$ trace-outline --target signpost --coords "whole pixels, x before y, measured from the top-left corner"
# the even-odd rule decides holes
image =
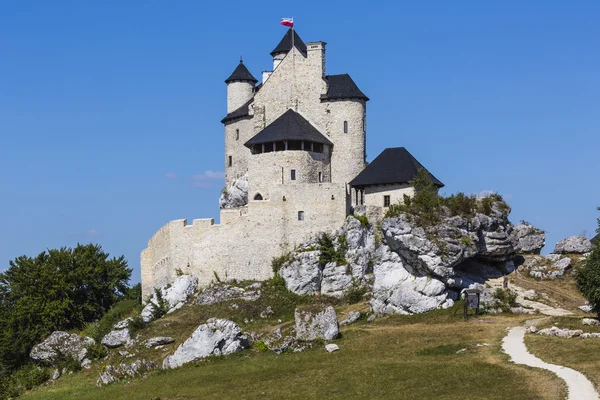
[[[468,289],[463,292],[464,306],[464,319],[467,320],[468,318],[468,309],[475,309],[475,315],[478,315],[479,311],[480,297],[481,291],[477,289]]]

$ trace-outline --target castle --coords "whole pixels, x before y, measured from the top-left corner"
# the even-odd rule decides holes
[[[221,201],[220,224],[215,224],[213,219],[194,219],[191,225],[184,220],[171,221],[157,231],[141,254],[142,291],[145,298],[155,288],[172,282],[179,272],[198,276],[200,286],[210,283],[217,276],[221,279],[268,279],[272,276],[271,260],[313,236],[340,228],[356,206],[361,206],[370,217],[380,218],[387,206],[403,199],[404,194],[412,194],[412,189],[408,183],[422,166],[405,148],[387,148],[370,165],[366,165],[366,107],[369,100],[348,74],[326,75],[326,42],[303,42],[294,29],[289,29],[273,51],[273,70],[263,72],[260,84],[241,61],[225,82],[227,86],[227,115],[223,119],[225,138],[225,188]],[[438,187],[444,185],[431,175]]]

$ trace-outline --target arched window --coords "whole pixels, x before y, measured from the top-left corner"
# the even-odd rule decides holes
[[[256,201],[262,201],[263,199],[262,195],[260,193],[256,193],[258,194],[255,194],[254,199]]]
[[[343,124],[344,133],[348,133],[348,121],[344,121]]]
[[[239,140],[239,129],[236,129],[236,140]]]

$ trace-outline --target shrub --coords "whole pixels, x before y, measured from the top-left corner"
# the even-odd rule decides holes
[[[2,377],[0,380],[0,399],[9,399],[18,397],[24,393],[24,392],[42,384],[50,378],[50,370],[46,368],[42,368],[30,363],[25,365],[12,373],[11,375]]]
[[[106,357],[108,353],[105,347],[101,344],[97,342],[97,343],[94,344],[87,347],[87,357],[91,359],[100,359]]]
[[[271,263],[272,269],[275,275],[277,275],[282,267],[287,264],[292,262],[293,261],[293,257],[290,253],[286,253],[279,257],[273,258]]]
[[[141,316],[142,315],[136,315],[129,321],[128,328],[131,334],[132,334],[142,329],[146,326],[146,324]]]
[[[320,265],[325,265],[331,262],[335,262],[338,265],[346,265],[347,261],[345,258],[345,254],[348,248],[347,240],[345,236],[339,236],[337,242],[337,246],[334,245],[332,237],[324,232],[318,239],[319,251],[320,249],[319,262]]]
[[[155,295],[153,300],[151,303],[151,312],[154,319],[158,319],[167,314],[170,308],[169,302],[166,300],[164,298],[161,290],[157,288],[154,289]]]
[[[583,265],[578,269],[576,271],[575,279],[579,290],[588,301],[595,311],[600,314],[600,241],[596,241],[592,249],[591,253],[583,263]],[[598,218],[598,227],[597,232],[600,233],[600,218]]]
[[[181,268],[177,268],[175,272],[176,272],[176,276],[178,276],[179,277],[184,275],[184,274]]]
[[[255,348],[257,348],[260,352],[264,352],[269,350],[267,345],[262,341],[259,340],[255,342],[254,343]]]
[[[364,295],[367,293],[368,289],[366,286],[362,285],[354,279],[352,279],[352,283],[350,287],[344,292],[344,300],[349,304],[354,304],[359,302],[363,300]]]
[[[519,305],[516,303],[517,295],[516,293],[510,290],[505,290],[501,288],[497,288],[493,295],[496,300],[494,306],[498,308],[502,309],[503,312],[510,312],[511,307],[515,307]]]
[[[91,337],[98,342],[107,334],[111,331],[116,323],[124,319],[139,309],[139,305],[136,300],[125,300],[115,304],[99,321],[86,324],[82,332],[83,335]]]
[[[354,218],[360,221],[362,228],[366,228],[369,224],[368,217],[364,215],[360,215],[358,216],[354,216]]]
[[[461,243],[468,246],[468,245],[472,244],[472,240],[467,236],[462,236],[460,240]]]

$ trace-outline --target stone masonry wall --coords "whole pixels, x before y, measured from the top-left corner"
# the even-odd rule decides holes
[[[225,125],[225,149],[224,160],[226,180],[225,184],[227,188],[232,184],[234,180],[243,175],[248,171],[248,161],[251,155],[250,149],[243,145],[254,136],[254,129],[253,120],[246,118],[229,123]],[[232,156],[232,165],[229,167],[229,156]],[[239,130],[239,139],[238,137]]]
[[[367,206],[384,207],[384,196],[389,195],[390,197],[390,204],[393,204],[404,201],[404,193],[410,196],[414,195],[414,188],[406,184],[395,184],[391,185],[378,185],[365,188],[364,203]],[[387,209],[386,207],[383,211],[384,213]]]

